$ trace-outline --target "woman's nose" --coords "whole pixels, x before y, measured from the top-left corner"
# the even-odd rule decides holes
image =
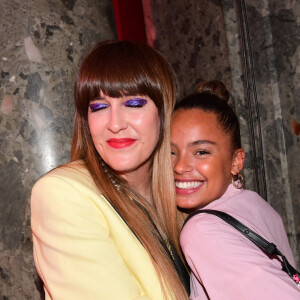
[[[120,107],[112,107],[109,118],[107,126],[108,130],[109,130],[114,133],[117,133],[124,129],[126,129],[128,126],[126,115],[122,110]]]
[[[193,170],[193,166],[192,163],[188,157],[180,155],[181,156],[178,156],[173,165],[173,171],[177,174],[179,175],[187,173],[192,171]]]

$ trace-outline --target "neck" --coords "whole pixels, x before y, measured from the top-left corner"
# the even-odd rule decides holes
[[[133,187],[136,191],[150,203],[153,203],[152,195],[151,190],[150,174],[149,169],[150,168],[149,164],[146,164],[141,167],[133,172],[128,173],[120,175],[122,176],[128,181],[129,185]]]

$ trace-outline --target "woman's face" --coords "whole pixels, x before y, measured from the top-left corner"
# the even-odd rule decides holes
[[[223,195],[231,181],[231,174],[233,161],[233,157],[231,143],[231,139],[229,134],[224,133],[215,114],[204,112],[198,109],[191,109],[187,110],[179,109],[173,113],[171,132],[172,152],[172,158],[176,189],[176,202],[179,207],[187,209],[197,209],[203,207]]]
[[[144,169],[148,173],[150,163],[149,159],[155,148],[159,140],[160,122],[158,110],[153,101],[148,96],[126,96],[118,98],[112,98],[101,93],[100,96],[92,100],[89,105],[88,118],[89,127],[94,144],[99,154],[106,163],[119,174],[125,176]]]

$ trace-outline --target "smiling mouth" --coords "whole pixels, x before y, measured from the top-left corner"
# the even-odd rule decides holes
[[[136,140],[135,139],[127,138],[123,138],[119,139],[111,139],[107,140],[107,144],[111,147],[117,149],[125,148],[130,146],[136,142]]]
[[[185,182],[179,181],[175,181],[175,184],[176,188],[181,189],[186,189],[186,190],[190,189],[194,189],[202,185],[203,183],[203,181],[183,181]]]

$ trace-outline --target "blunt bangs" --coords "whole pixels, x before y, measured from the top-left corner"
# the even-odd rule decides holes
[[[117,98],[124,96],[144,95],[152,99],[157,107],[160,115],[163,114],[163,93],[164,87],[159,79],[165,76],[164,67],[164,63],[157,52],[143,43],[122,41],[114,42],[101,42],[95,46],[83,62],[77,74],[75,85],[75,99],[77,111],[85,118],[87,118],[88,106],[91,100],[100,95],[100,92],[110,97]]]

